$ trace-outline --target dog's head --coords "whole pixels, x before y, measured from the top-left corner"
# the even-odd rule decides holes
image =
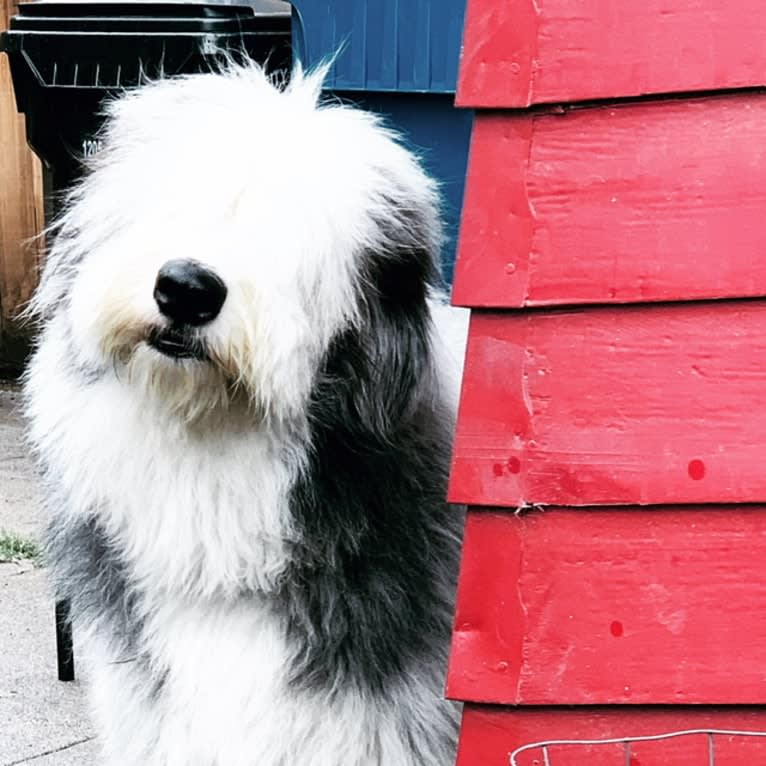
[[[406,403],[408,384],[427,360],[427,294],[438,273],[436,258],[441,239],[435,187],[411,154],[371,114],[336,104],[319,104],[322,74],[295,73],[287,87],[276,88],[256,65],[150,84],[111,103],[102,152],[91,160],[90,170],[73,194],[59,223],[34,307],[40,314],[66,323],[73,363],[92,376],[112,375],[188,418],[243,399],[264,417],[286,419],[304,411],[319,376],[349,390],[347,405],[369,417],[379,417],[359,397],[374,401],[393,418]],[[343,365],[331,360],[333,351],[343,352]]]

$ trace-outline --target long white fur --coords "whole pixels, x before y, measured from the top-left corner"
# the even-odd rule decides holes
[[[288,490],[306,460],[301,421],[320,356],[338,327],[355,320],[359,251],[377,238],[373,217],[384,217],[391,200],[419,195],[427,209],[436,191],[413,159],[363,112],[316,107],[322,77],[297,74],[285,92],[278,92],[257,68],[242,68],[221,76],[155,84],[117,102],[106,154],[93,160],[98,170],[73,197],[37,297],[36,310],[49,319],[27,380],[31,437],[67,499],[62,523],[97,513],[153,599],[140,602],[152,655],[167,673],[160,711],[144,706],[127,658],[118,656],[103,636],[78,633],[78,650],[91,658],[93,703],[109,766],[418,766],[440,762],[437,732],[455,713],[434,695],[441,679],[413,677],[385,702],[350,691],[332,700],[288,688],[285,673],[290,651],[271,613],[255,599],[245,606],[234,598],[243,586],[263,594],[273,590],[286,565],[286,551],[293,537],[286,508]],[[179,256],[211,265],[230,289],[222,311],[205,332],[217,366],[165,359],[143,344],[148,327],[165,323],[152,299],[153,282],[161,264]],[[438,307],[439,325],[446,328],[440,361],[455,401],[465,314]],[[105,375],[86,388],[71,370],[71,353],[79,365],[98,367],[113,357],[128,360],[120,375]],[[415,763],[402,735],[404,721],[421,731],[424,761]],[[259,411],[263,428],[243,427],[242,411]],[[88,252],[81,264],[71,267],[71,247]]]

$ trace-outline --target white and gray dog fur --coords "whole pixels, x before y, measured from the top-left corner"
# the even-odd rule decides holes
[[[437,294],[440,227],[436,187],[410,152],[371,113],[320,100],[323,72],[294,72],[288,85],[275,86],[257,65],[151,83],[111,102],[102,150],[71,194],[57,225],[33,308],[43,327],[25,382],[31,438],[43,471],[50,514],[47,554],[59,598],[71,599],[78,653],[87,659],[93,709],[107,765],[125,766],[449,766],[454,756],[458,709],[442,697],[462,518],[444,499],[466,318]]]

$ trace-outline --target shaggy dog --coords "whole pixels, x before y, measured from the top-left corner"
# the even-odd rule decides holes
[[[25,384],[31,437],[44,472],[50,516],[48,555],[59,597],[71,599],[76,638],[88,661],[94,712],[108,765],[124,766],[447,766],[453,759],[458,711],[442,697],[462,515],[444,502],[465,318],[439,303],[435,290],[440,231],[435,187],[411,154],[370,113],[319,101],[323,73],[294,73],[288,85],[276,88],[255,64],[149,84],[111,103],[102,149],[71,196],[58,224],[34,307],[44,326]],[[444,320],[446,337],[433,329]]]

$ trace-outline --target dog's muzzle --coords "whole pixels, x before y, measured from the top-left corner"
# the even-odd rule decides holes
[[[160,311],[171,323],[169,327],[158,328],[151,333],[148,341],[151,346],[165,355],[176,358],[205,358],[204,350],[195,329],[212,321],[218,316],[227,296],[227,288],[219,276],[198,262],[191,260],[176,259],[166,262],[159,270],[153,293],[155,301]]]
[[[208,359],[204,344],[191,328],[172,326],[165,328],[153,328],[147,339],[147,343],[153,348],[166,356],[176,359],[193,359],[204,361]]]

